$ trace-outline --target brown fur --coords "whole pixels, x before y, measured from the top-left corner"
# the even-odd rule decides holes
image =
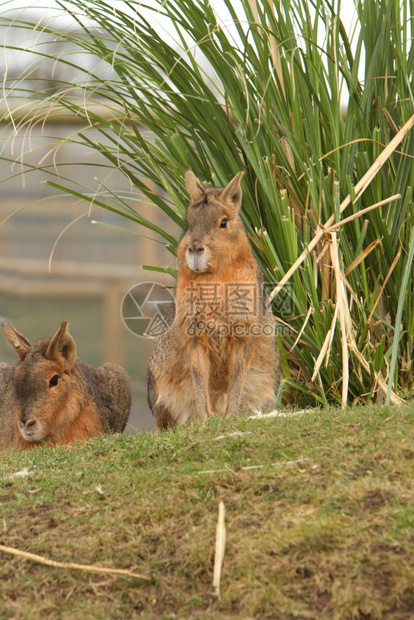
[[[238,212],[241,204],[241,172],[223,189],[204,189],[191,171],[186,174],[187,188],[192,201],[187,213],[187,229],[178,247],[179,272],[175,300],[175,312],[171,329],[156,339],[154,349],[148,365],[148,400],[159,428],[181,424],[196,416],[207,417],[213,412],[231,415],[273,404],[280,378],[279,361],[273,332],[274,319],[266,303],[266,294],[261,271],[254,257]],[[238,295],[254,288],[257,304],[252,302],[241,316],[229,303],[229,290]],[[208,329],[197,329],[201,325],[208,325]],[[211,301],[212,290],[217,299]]]
[[[66,320],[51,339],[38,341],[34,346],[9,324],[3,326],[5,336],[16,351],[20,361],[16,367],[0,363],[0,450],[9,448],[24,449],[43,444],[66,444],[110,432],[122,432],[129,414],[131,399],[130,380],[125,371],[115,364],[107,364],[97,369],[76,358],[76,347],[72,337],[67,330]]]

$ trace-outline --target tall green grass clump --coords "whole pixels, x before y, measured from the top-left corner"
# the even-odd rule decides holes
[[[222,0],[227,13],[219,18],[208,0],[155,0],[147,6],[134,0],[113,4],[102,0],[61,0],[58,4],[77,26],[60,29],[45,18],[35,28],[93,59],[82,69],[68,51],[57,57],[53,87],[26,88],[28,74],[18,82],[5,79],[4,86],[10,120],[19,131],[64,107],[84,122],[84,129],[67,139],[85,145],[103,154],[107,167],[119,169],[141,193],[176,224],[183,226],[187,197],[183,182],[184,171],[190,167],[201,180],[224,186],[238,170],[245,168],[244,193],[244,220],[272,296],[285,377],[284,399],[294,404],[347,404],[375,399],[397,402],[412,395],[414,328],[414,282],[412,266],[414,247],[413,183],[414,179],[413,31],[414,7],[408,0],[368,0],[356,3],[356,26],[351,37],[341,19],[341,3],[324,0],[242,0],[236,5],[230,0]],[[174,255],[177,239],[140,214],[140,203],[108,186],[97,193],[45,168],[51,186],[90,202],[131,219],[152,231]],[[83,76],[72,84],[57,80],[60,65],[75,66]],[[2,17],[3,25],[32,31],[35,26],[23,17]],[[41,63],[50,60],[50,54],[39,43],[31,52]],[[162,21],[168,33],[154,26],[153,18]],[[100,140],[91,137],[90,129],[99,130]],[[29,108],[21,99],[22,95],[30,101]]]

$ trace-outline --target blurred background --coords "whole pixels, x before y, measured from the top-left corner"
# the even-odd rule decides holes
[[[19,92],[15,90],[12,97],[0,101],[0,131],[2,159],[0,165],[0,321],[8,321],[31,341],[52,336],[63,320],[68,319],[80,359],[97,366],[108,361],[117,362],[126,368],[133,382],[133,403],[128,432],[153,428],[153,419],[146,402],[145,364],[153,345],[150,339],[136,336],[124,326],[121,315],[122,300],[132,286],[145,281],[157,282],[168,287],[175,285],[169,276],[142,270],[141,265],[175,265],[174,257],[160,244],[136,233],[142,233],[137,224],[93,205],[93,191],[90,205],[45,185],[46,173],[41,170],[32,170],[30,166],[40,166],[66,178],[74,178],[85,187],[102,190],[102,184],[110,183],[111,189],[130,196],[136,210],[173,234],[178,234],[168,218],[146,201],[119,171],[105,167],[108,163],[95,152],[77,144],[76,136],[83,128],[76,117],[67,113],[49,117],[27,130],[22,122],[16,132],[10,124],[10,110],[16,119],[20,112]],[[7,68],[8,80],[28,74],[26,87],[36,89],[43,79],[50,89],[55,75],[52,62],[44,62],[28,73],[28,67],[33,58],[21,52],[14,55],[9,50],[0,61],[3,77]],[[15,364],[15,354],[4,338],[0,335],[0,360]],[[48,40],[46,35],[36,33],[37,43],[46,45],[50,54],[56,45],[56,56],[65,53],[61,44]],[[18,28],[11,33],[0,29],[0,40],[19,38]],[[66,81],[76,83],[77,72],[74,66],[73,75],[64,75]],[[21,31],[21,39],[26,38],[28,47],[34,47],[27,32]],[[73,136],[73,140],[59,146],[59,137]],[[77,63],[89,62],[87,58],[76,58]],[[18,88],[23,92],[26,82],[19,82]]]

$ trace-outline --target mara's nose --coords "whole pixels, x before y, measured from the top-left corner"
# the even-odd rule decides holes
[[[20,421],[20,425],[19,423],[20,428],[24,428],[24,430],[28,433],[30,433],[30,431],[33,431],[35,426],[36,426],[37,422],[32,418],[26,419],[28,418],[22,418]]]
[[[201,244],[196,242],[190,245],[189,244],[188,250],[190,254],[199,255],[203,254],[205,250],[204,246]]]
[[[36,441],[39,434],[39,427],[36,420],[32,418],[27,419],[22,419],[18,425],[20,433],[26,441]]]

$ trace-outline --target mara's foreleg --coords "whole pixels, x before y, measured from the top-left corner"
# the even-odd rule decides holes
[[[195,396],[196,407],[198,416],[206,418],[211,414],[211,408],[209,391],[210,369],[210,362],[208,352],[202,345],[201,343],[195,342],[190,349],[189,354],[191,373]]]
[[[229,358],[229,364],[228,368],[229,374],[228,401],[225,415],[227,416],[239,414],[240,401],[246,378],[246,375],[250,360],[249,344],[236,339],[235,344],[232,349]]]

